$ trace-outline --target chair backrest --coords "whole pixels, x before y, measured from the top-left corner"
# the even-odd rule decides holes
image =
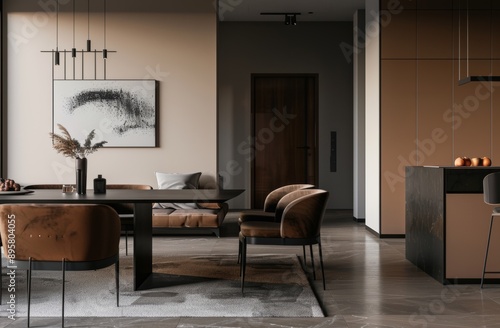
[[[25,189],[58,189],[62,190],[62,184],[36,184],[34,185],[28,185],[23,188]]]
[[[137,184],[109,184],[105,186],[108,189],[123,189],[146,190],[151,190],[154,188],[153,187],[149,185]],[[115,203],[111,204],[107,204],[109,205],[119,214],[133,214],[134,212],[134,204],[130,203]]]
[[[151,190],[154,188],[153,187],[149,185],[139,184],[107,184],[106,187],[108,189],[125,189],[144,190]]]
[[[484,203],[493,205],[496,204],[500,204],[500,172],[495,173],[491,173],[485,176],[483,180],[483,191]]]
[[[319,237],[321,225],[324,215],[329,195],[329,192],[321,189],[309,189],[307,190],[299,190],[284,196],[278,207],[285,206],[281,218],[281,229],[280,233],[282,238],[310,238]]]
[[[292,185],[287,185],[276,189],[270,192],[266,197],[263,210],[266,212],[275,212],[277,207],[278,203],[282,197],[291,192],[298,190],[314,188],[314,185],[308,184],[290,184]]]
[[[37,261],[60,261],[64,258],[69,261],[94,261],[107,259],[118,255],[119,251],[120,230],[120,220],[118,214],[108,205],[83,204],[4,204],[0,206],[0,233],[3,245],[8,245],[11,239],[15,238],[15,260],[25,261],[30,258]],[[6,246],[3,253],[8,257],[8,250]]]
[[[149,185],[137,184],[107,184],[106,187],[108,189],[125,189],[146,190],[150,190],[154,189]],[[62,184],[37,184],[33,185],[29,185],[24,187],[26,189],[62,189]]]
[[[298,198],[316,192],[313,190],[319,190],[317,189],[300,189],[288,193],[281,198],[276,206],[275,215],[276,222],[280,222],[282,218],[285,208],[293,201]]]

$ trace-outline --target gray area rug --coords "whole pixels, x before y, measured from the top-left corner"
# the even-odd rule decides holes
[[[269,317],[323,317],[324,315],[297,257],[269,255],[270,256],[248,256],[247,263],[245,294],[241,294],[239,275],[239,267],[234,256],[164,257],[154,257],[154,279],[162,287],[143,291],[132,291],[132,256],[122,257],[120,261],[120,307],[116,307],[116,295],[114,279],[114,266],[95,271],[66,272],[66,286],[65,317]],[[50,271],[33,271],[31,317],[59,317],[61,313],[61,272]],[[16,317],[26,316],[26,273],[18,270],[16,280]],[[7,280],[4,267],[3,286],[3,299],[1,307],[2,316],[7,313],[6,301],[10,295],[6,288]]]

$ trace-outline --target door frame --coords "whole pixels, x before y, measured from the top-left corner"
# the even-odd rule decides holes
[[[251,140],[255,140],[255,95],[254,82],[256,78],[275,78],[298,77],[305,77],[312,78],[314,82],[314,109],[313,107],[314,115],[314,120],[313,124],[314,134],[314,142],[315,150],[313,159],[314,163],[314,185],[318,187],[319,177],[319,120],[318,116],[319,110],[319,73],[251,73]],[[251,192],[250,196],[251,200],[251,208],[255,208],[254,194],[253,189],[255,185],[255,148],[251,146],[251,151],[252,159],[250,164],[251,168],[250,170],[251,174]]]

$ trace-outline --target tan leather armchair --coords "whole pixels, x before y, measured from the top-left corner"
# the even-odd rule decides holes
[[[9,240],[15,239],[15,256],[10,264],[20,269],[28,269],[28,327],[30,320],[31,288],[31,276],[32,270],[62,270],[62,326],[64,326],[64,288],[66,271],[97,270],[114,264],[117,300],[117,306],[119,306],[119,258],[120,220],[117,213],[107,205],[81,204],[2,204],[0,208],[0,236],[4,245],[10,245]],[[9,247],[4,247],[4,255],[9,258]]]

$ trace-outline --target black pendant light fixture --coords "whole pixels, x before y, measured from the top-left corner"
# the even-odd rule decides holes
[[[458,14],[459,12],[458,23],[458,30],[459,34],[458,39],[458,73],[459,79],[458,84],[463,85],[472,82],[500,82],[500,76],[488,75],[470,75],[469,66],[469,0],[467,0],[466,17],[466,77],[462,78],[461,75],[461,16],[460,0],[459,3],[459,7]],[[493,32],[492,29],[492,17],[490,17],[490,40],[491,40]],[[490,48],[490,61],[492,57]],[[490,47],[493,43],[490,41]]]
[[[117,51],[107,49],[107,0],[65,0],[55,0],[55,23],[56,27],[55,36],[55,49],[40,51],[46,53],[50,53],[52,56],[51,60],[53,77],[57,75],[67,79],[67,74],[72,71],[73,79],[79,78],[86,79],[86,75],[92,70],[88,67],[92,65],[92,60],[94,71],[93,78],[97,80],[98,76],[97,69],[98,53],[102,53],[103,63],[103,78],[106,80],[107,60],[110,53],[116,53]],[[91,1],[102,3],[103,13],[103,49],[98,51],[92,43],[90,32],[91,28]],[[60,16],[61,12],[67,13],[72,16],[72,41],[71,39],[72,47],[59,49],[59,45]],[[77,40],[76,30],[77,26],[76,22],[77,17],[76,12],[76,6],[78,1],[84,7],[83,1],[87,1],[87,38],[83,40]],[[68,4],[67,10],[61,10],[61,4]],[[84,22],[79,23],[78,27],[84,31]],[[72,64],[66,62],[71,52]],[[80,50],[77,50],[77,44],[83,43]],[[69,30],[68,26],[65,28],[61,26],[62,31]],[[83,18],[85,9],[83,9],[81,17]],[[77,77],[79,71],[81,72],[81,76]],[[73,8],[69,7],[71,1]],[[61,68],[55,69],[59,66],[64,66]],[[83,44],[86,43],[86,48]]]

